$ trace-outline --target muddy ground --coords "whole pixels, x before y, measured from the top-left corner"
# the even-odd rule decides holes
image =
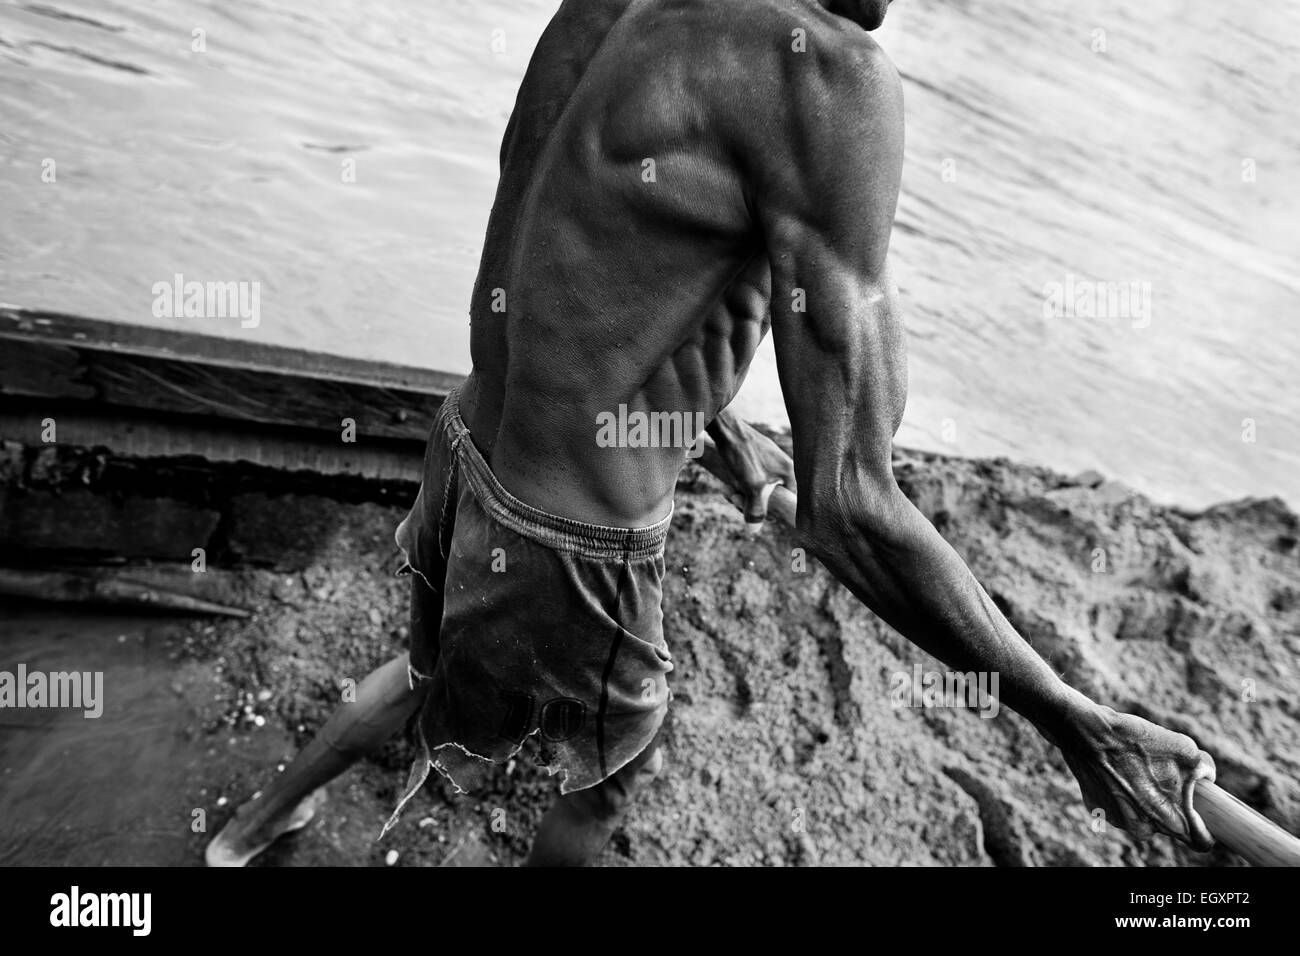
[[[969,709],[895,708],[891,674],[944,668],[875,619],[813,561],[799,571],[788,532],[774,524],[752,540],[714,479],[693,469],[681,481],[668,549],[664,623],[675,661],[674,700],[665,732],[666,767],[601,857],[603,865],[1236,865],[1230,852],[1189,853],[1160,836],[1144,848],[1088,816],[1065,764],[1028,724],[1005,708],[990,720]],[[1291,830],[1300,833],[1300,535],[1296,516],[1278,501],[1244,501],[1193,514],[1165,508],[1092,474],[1073,479],[1003,461],[971,461],[908,453],[895,461],[901,486],[963,556],[1014,624],[1067,680],[1106,703],[1194,735],[1216,760],[1221,784]],[[164,661],[171,700],[149,726],[172,737],[168,790],[147,826],[168,831],[165,862],[198,862],[205,839],[317,729],[340,700],[340,687],[405,648],[407,594],[391,532],[403,509],[309,497],[245,494],[220,515],[222,553],[206,576],[164,564],[139,572],[160,581],[182,574],[212,597],[253,609],[248,621],[115,620],[107,626],[136,660]],[[395,849],[397,865],[512,865],[519,862],[556,785],[525,758],[499,770],[483,795],[455,797],[444,783],[430,782],[382,844],[374,840],[398,795],[414,750],[401,738],[335,782],[319,818],[259,860],[260,865],[383,865]],[[8,614],[25,634],[84,639],[85,628],[63,614],[22,607]],[[0,856],[13,863],[31,859],[31,834],[0,840]],[[11,747],[0,753],[7,765],[33,761]],[[126,862],[107,849],[77,859]],[[187,827],[195,809],[204,809],[205,828]]]

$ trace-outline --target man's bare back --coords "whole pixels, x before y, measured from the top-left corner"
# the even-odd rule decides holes
[[[1066,685],[1021,638],[960,558],[897,488],[890,453],[906,400],[905,336],[886,255],[902,172],[903,101],[897,71],[866,32],[882,22],[888,0],[567,0],[544,35],[528,71],[503,147],[503,171],[472,306],[474,372],[462,400],[504,486],[533,505],[581,520],[623,527],[649,524],[667,513],[685,449],[601,446],[596,422],[621,407],[649,412],[697,411],[738,468],[765,454],[718,416],[737,391],[770,320],[793,441],[800,541],[854,594],[913,642],[960,670],[997,671],[1006,702],[1059,744],[1088,802],[1140,835],[1155,827],[1204,847],[1211,839],[1191,805],[1194,780],[1213,776],[1212,762],[1189,738],[1098,705]]]
[[[723,463],[754,498],[772,478],[798,488],[797,540],[864,603],[916,645],[958,670],[998,674],[1002,700],[1054,742],[1078,780],[1086,804],[1141,838],[1156,828],[1203,849],[1213,840],[1191,804],[1196,780],[1213,778],[1213,763],[1190,738],[1095,703],[1063,682],[1020,636],[950,546],[897,487],[890,455],[907,396],[904,333],[887,255],[902,166],[902,99],[897,73],[865,31],[880,24],[888,0],[566,0],[538,44],[503,143],[501,178],[471,306],[473,373],[447,400],[431,435],[422,492],[397,537],[413,566],[411,652],[378,669],[257,803],[242,810],[208,849],[209,862],[240,865],[309,816],[313,791],[401,726],[418,707],[436,715],[468,700],[463,732],[485,740],[476,757],[500,745],[501,701],[526,700],[520,729],[526,732],[536,697],[574,717],[549,739],[566,742],[584,726],[571,710],[593,708],[600,772],[555,803],[540,826],[530,862],[585,862],[598,853],[628,805],[663,763],[651,738],[666,707],[668,661],[659,606],[666,517],[688,442],[705,423]],[[792,432],[794,459],[725,412],[770,322]],[[641,413],[690,415],[691,432],[665,448],[621,430],[612,443],[601,422]],[[611,734],[626,746],[608,768],[602,720],[644,716],[641,736]],[[608,707],[614,663],[634,660],[638,649],[649,680],[624,679],[616,707]],[[485,567],[497,538],[512,542],[511,591]],[[555,695],[574,676],[591,678],[577,692]],[[610,643],[607,661],[583,661]],[[443,692],[428,689],[440,667]]]
[[[584,521],[633,527],[665,515],[686,448],[603,447],[597,442],[598,416],[620,410],[685,414],[708,424],[733,398],[768,324],[771,275],[756,194],[778,170],[796,178],[812,172],[801,154],[818,146],[804,135],[805,110],[842,103],[873,65],[897,83],[865,29],[804,0],[607,0],[595,3],[568,0],[544,35],[523,82],[502,152],[502,175],[472,305],[474,376],[462,399],[470,428],[490,451],[492,465],[505,486],[525,501]]]

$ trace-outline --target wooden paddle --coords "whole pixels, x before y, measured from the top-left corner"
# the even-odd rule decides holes
[[[1300,839],[1213,783],[1203,781],[1197,784],[1194,794],[1194,807],[1215,839],[1253,864],[1260,866],[1300,866]],[[791,528],[795,527],[797,504],[796,495],[786,487],[778,485],[774,488],[768,503],[768,513]],[[739,493],[730,476],[716,456],[705,454],[700,462],[727,486]]]

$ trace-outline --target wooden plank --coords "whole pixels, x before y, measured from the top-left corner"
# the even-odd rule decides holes
[[[254,369],[315,378],[323,378],[430,394],[444,394],[464,377],[452,373],[341,356],[239,339],[210,336],[179,330],[126,324],[40,310],[31,310],[0,304],[0,337],[74,346],[80,349],[176,359],[228,367]]]
[[[356,443],[343,443],[336,435],[327,441],[314,436],[267,429],[252,430],[235,423],[215,421],[153,420],[141,416],[96,414],[71,410],[55,412],[58,444],[86,448],[105,447],[118,456],[141,459],[198,457],[208,462],[247,463],[288,472],[311,472],[324,476],[354,476],[381,481],[420,482],[424,441],[375,438],[360,432]],[[6,409],[0,401],[0,438],[31,446],[41,445],[42,413]]]
[[[58,314],[0,307],[0,400],[7,396],[92,404],[98,409],[134,409],[157,413],[263,424],[316,433],[325,441],[337,441],[345,419],[352,419],[359,434],[423,442],[442,397],[461,377],[443,373],[184,332],[132,326]]]

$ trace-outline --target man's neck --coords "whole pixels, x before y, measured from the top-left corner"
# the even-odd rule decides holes
[[[832,14],[849,20],[868,30],[873,30],[880,26],[887,4],[886,0],[809,0]]]

